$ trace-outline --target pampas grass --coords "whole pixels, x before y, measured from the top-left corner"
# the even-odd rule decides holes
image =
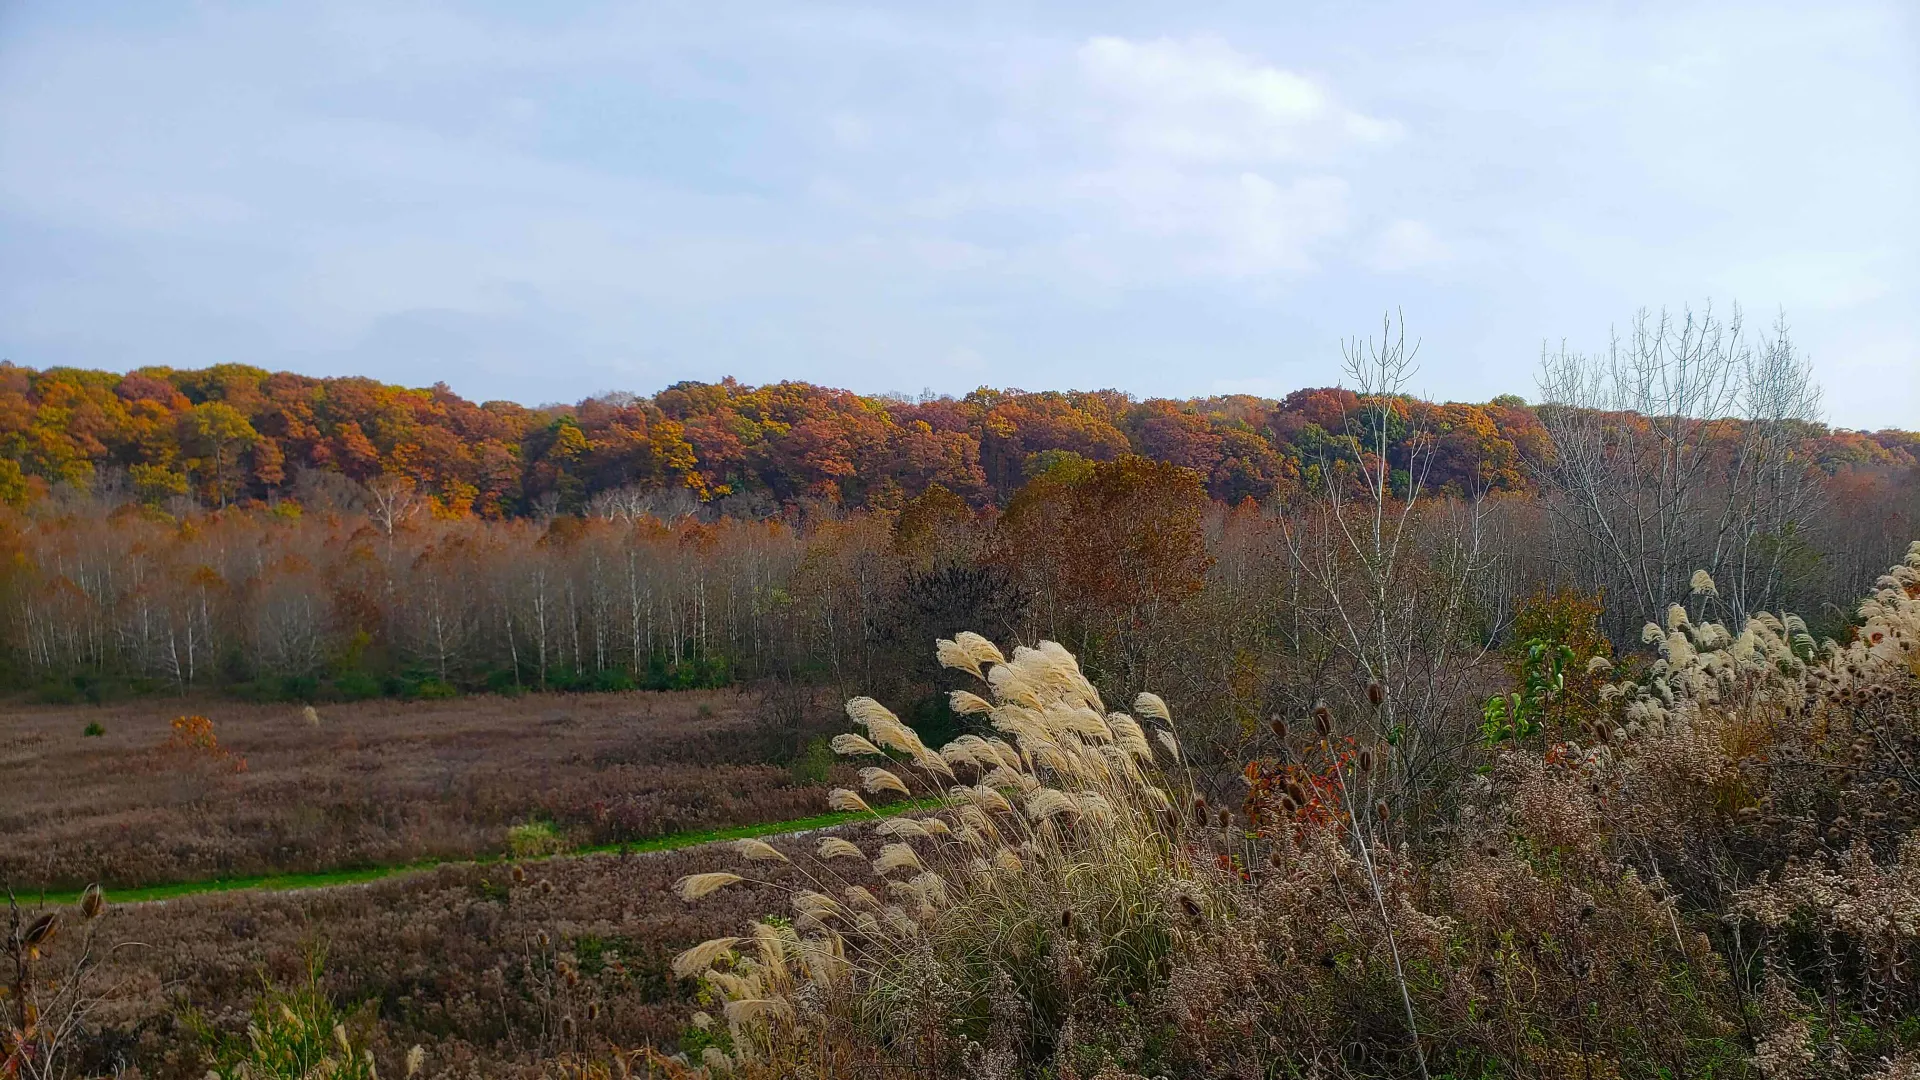
[[[743,877],[727,872],[708,872],[688,875],[678,880],[675,885],[676,892],[683,900],[692,901],[698,900],[729,886],[744,881]]]
[[[924,988],[938,984],[960,999],[954,1022],[984,1040],[983,1018],[1006,985],[1031,985],[1040,956],[1006,946],[1031,934],[1042,911],[1046,925],[1097,937],[1115,993],[1148,992],[1166,970],[1182,903],[1208,898],[1226,883],[1204,862],[1190,857],[1189,826],[1168,809],[1193,797],[1191,782],[1162,768],[1183,766],[1170,707],[1150,692],[1135,699],[1135,716],[1107,710],[1069,651],[1050,641],[1006,654],[978,635],[962,634],[935,646],[939,662],[980,679],[982,693],[955,691],[948,701],[958,715],[984,717],[993,734],[967,734],[933,752],[895,714],[870,697],[849,700],[846,712],[872,739],[848,733],[832,740],[834,751],[853,758],[893,750],[909,758],[892,769],[868,765],[858,772],[865,792],[930,793],[941,805],[929,815],[875,820],[871,833],[885,842],[865,869],[886,882],[885,902],[835,869],[863,851],[851,839],[825,838],[794,892],[795,923],[785,937],[760,936],[756,950],[723,970],[696,971],[724,1001],[734,1046],[748,1059],[798,1070],[800,1060],[822,1053],[821,1024],[854,1025],[871,1045],[948,1045],[958,1031],[938,1031],[918,1003]],[[858,794],[838,788],[828,800],[835,810],[868,810]],[[828,1002],[828,1008],[784,1009],[803,990]],[[680,891],[690,898],[721,888],[697,874]],[[842,957],[834,964],[802,962],[808,956]],[[714,964],[730,951],[709,942]],[[1220,830],[1204,830],[1204,843],[1218,841]],[[688,951],[688,968],[704,954]],[[815,1059],[816,1075],[832,1070]]]
[[[819,843],[816,854],[823,860],[846,857],[865,858],[864,852],[856,844],[839,837],[826,837]]]

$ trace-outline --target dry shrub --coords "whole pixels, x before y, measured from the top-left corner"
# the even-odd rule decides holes
[[[245,772],[247,765],[245,758],[220,745],[211,720],[204,716],[196,714],[179,716],[171,721],[169,735],[161,748],[162,753],[177,761],[204,761],[235,772]]]
[[[1000,663],[981,638],[940,642],[943,660],[982,675],[993,698],[955,694],[959,711],[985,713],[1005,739],[968,736],[936,751],[869,698],[848,703],[869,737],[841,736],[836,750],[887,757],[944,799],[941,809],[914,825],[876,824],[875,850],[824,845],[792,895],[793,922],[766,921],[685,952],[676,966],[726,1003],[726,1038],[684,1065],[753,1075],[836,1076],[859,1067],[918,1067],[933,1075],[1091,1075],[1107,1068],[1185,1076],[1300,1074],[1405,1075],[1504,1066],[1556,1072],[1572,1061],[1615,1073],[1636,1066],[1684,1071],[1715,1052],[1726,989],[1704,940],[1674,935],[1665,897],[1599,851],[1592,814],[1502,817],[1471,830],[1488,848],[1431,869],[1417,864],[1372,793],[1392,766],[1393,749],[1333,740],[1323,717],[1319,737],[1286,766],[1249,768],[1254,795],[1237,816],[1192,797],[1165,704],[1142,694],[1134,717],[1107,713],[1067,652],[1050,642]],[[704,895],[742,878],[714,873],[686,879],[683,896]],[[1544,767],[1506,784],[1550,799]],[[901,781],[877,765],[866,776],[872,790]],[[1684,993],[1707,995],[1708,1007],[1675,1007]]]
[[[1143,694],[1132,717],[1108,713],[1065,650],[1049,642],[1006,659],[976,635],[939,643],[941,662],[980,675],[989,695],[954,694],[956,712],[983,714],[1003,738],[966,737],[936,751],[871,699],[848,703],[867,733],[840,737],[836,751],[886,760],[863,771],[869,791],[914,787],[942,793],[942,807],[915,825],[877,825],[871,843],[826,847],[794,869],[792,920],[762,920],[682,954],[676,973],[699,978],[724,1017],[676,1067],[687,1073],[829,1077],[878,1066],[918,1068],[924,1075],[1451,1076],[1898,1076],[1913,1070],[1920,954],[1920,841],[1914,838],[1920,697],[1920,543],[1860,609],[1862,627],[1848,645],[1815,646],[1800,620],[1757,613],[1736,634],[1711,619],[1714,583],[1697,574],[1694,613],[1678,606],[1645,636],[1660,658],[1620,669],[1556,730],[1568,740],[1503,746],[1458,794],[1456,818],[1416,850],[1372,793],[1400,766],[1394,747],[1335,739],[1328,714],[1295,723],[1317,737],[1248,768],[1249,798],[1238,817],[1194,800],[1164,704]],[[754,878],[745,871],[683,880],[689,898]]]
[[[1644,677],[1603,688],[1616,707],[1617,727],[1577,753],[1582,765],[1566,799],[1537,799],[1530,812],[1544,820],[1577,800],[1579,785],[1605,814],[1602,851],[1662,881],[1690,922],[1713,934],[1743,1003],[1739,1012],[1759,1068],[1769,1076],[1844,1076],[1881,1056],[1896,1063],[1920,1044],[1920,905],[1920,769],[1920,542],[1857,609],[1860,623],[1849,643],[1817,645],[1799,618],[1756,614],[1737,633],[1675,605],[1663,626],[1648,624],[1643,636],[1661,652]],[[1714,582],[1696,574],[1696,605],[1713,608]]]
[[[73,1074],[92,1015],[116,988],[102,975],[103,964],[120,946],[107,947],[99,940],[100,920],[108,905],[100,888],[89,887],[71,911],[24,909],[9,890],[7,916],[0,948],[7,969],[4,983],[0,983],[0,1075],[13,1080],[51,1080]]]

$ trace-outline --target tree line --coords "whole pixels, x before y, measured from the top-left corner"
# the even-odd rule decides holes
[[[1377,688],[1416,772],[1458,760],[1457,717],[1503,679],[1504,651],[1561,603],[1599,606],[1612,643],[1624,653],[1701,569],[1732,611],[1800,611],[1819,632],[1845,640],[1856,598],[1920,531],[1920,470],[1895,432],[1851,460],[1833,451],[1853,436],[1819,427],[1812,375],[1782,335],[1744,352],[1725,324],[1652,318],[1608,355],[1550,354],[1540,377],[1556,402],[1525,410],[1533,441],[1515,445],[1511,481],[1466,479],[1448,425],[1462,407],[1430,405],[1406,393],[1414,353],[1397,331],[1348,343],[1345,391],[1309,393],[1326,410],[1283,487],[1223,499],[1216,471],[1142,454],[1118,435],[1104,457],[1051,445],[1020,458],[1020,480],[1002,499],[938,480],[878,504],[806,496],[732,514],[726,496],[671,495],[631,483],[602,487],[577,510],[496,516],[451,512],[439,496],[391,477],[308,469],[281,498],[153,503],[128,484],[60,484],[0,514],[0,667],[9,686],[57,698],[204,689],[300,699],[713,685],[745,679],[862,690],[924,705],[928,724],[945,715],[926,642],[969,628],[1006,641],[1061,640],[1115,700],[1152,685],[1209,734],[1195,743],[1230,760],[1268,717]]]
[[[126,373],[0,365],[0,501],[19,509],[63,491],[118,496],[171,512],[324,500],[345,480],[377,500],[419,505],[441,518],[666,513],[695,505],[732,516],[760,517],[803,503],[892,510],[936,484],[978,508],[1004,505],[1027,479],[1064,454],[1104,462],[1130,454],[1193,469],[1213,499],[1228,504],[1294,497],[1321,489],[1320,462],[1357,455],[1347,421],[1365,406],[1351,387],[1303,389],[1278,400],[1247,396],[1138,400],[1116,391],[1036,392],[982,388],[964,396],[876,397],[806,384],[679,383],[646,398],[616,392],[562,407],[467,401],[443,385],[416,390],[359,378],[316,378],[231,364],[190,371],[148,366]],[[1382,452],[1404,494],[1412,457],[1422,453],[1425,485],[1464,496],[1541,489],[1536,463],[1591,448],[1592,433],[1565,420],[1569,406],[1634,439],[1666,422],[1717,415],[1686,437],[1690,462],[1725,459],[1758,427],[1795,444],[1800,461],[1831,475],[1850,468],[1903,468],[1920,461],[1920,434],[1831,430],[1814,413],[1761,415],[1774,405],[1709,388],[1599,392],[1548,364],[1541,407],[1509,395],[1484,403],[1435,403],[1398,395]],[[1710,318],[1724,362],[1712,370],[1745,372],[1747,365],[1722,322]]]

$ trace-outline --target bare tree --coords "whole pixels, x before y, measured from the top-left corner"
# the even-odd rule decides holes
[[[658,488],[635,484],[599,492],[589,502],[588,513],[610,521],[632,522],[645,518],[654,518],[664,523],[671,524],[698,512],[700,507],[698,497],[684,487]]]
[[[400,527],[422,509],[425,502],[413,481],[405,477],[392,474],[382,474],[368,483],[369,517],[390,541]]]
[[[1539,413],[1553,444],[1550,459],[1533,463],[1576,577],[1607,592],[1620,636],[1659,613],[1670,596],[1685,595],[1691,572],[1702,568],[1729,586],[1721,596],[1738,618],[1775,595],[1785,543],[1811,512],[1816,489],[1799,448],[1818,416],[1819,391],[1780,320],[1774,337],[1757,352],[1743,337],[1743,319],[1737,304],[1724,319],[1708,305],[1698,312],[1638,312],[1625,339],[1615,334],[1604,357],[1543,349],[1539,385],[1545,402]]]
[[[1485,647],[1471,647],[1464,623],[1475,580],[1488,569],[1482,554],[1482,500],[1475,494],[1463,500],[1429,498],[1425,485],[1432,445],[1406,392],[1415,372],[1417,346],[1407,347],[1403,322],[1388,317],[1379,341],[1354,339],[1343,346],[1344,373],[1358,395],[1358,405],[1347,417],[1345,439],[1320,458],[1318,503],[1298,519],[1282,522],[1288,550],[1303,579],[1301,606],[1308,609],[1308,631],[1368,685],[1368,710],[1352,710],[1371,719],[1377,735],[1395,743],[1396,801],[1413,802],[1474,738],[1473,727],[1460,722],[1463,685]],[[1396,469],[1396,447],[1405,457]]]

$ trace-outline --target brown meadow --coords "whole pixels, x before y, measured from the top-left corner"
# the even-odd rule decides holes
[[[101,921],[105,939],[151,944],[120,949],[110,957],[97,985],[114,988],[97,1012],[79,1064],[87,1076],[136,1068],[144,1077],[199,1078],[208,1070],[183,1019],[191,1009],[219,1028],[244,1029],[247,1009],[268,981],[284,984],[297,979],[310,950],[325,950],[324,987],[347,1015],[357,1043],[364,1038],[385,1075],[400,1076],[410,1046],[427,1047],[426,1076],[547,1076],[543,1063],[608,1042],[673,1044],[696,1006],[694,985],[671,977],[670,958],[688,942],[730,931],[778,899],[773,886],[741,888],[710,904],[685,905],[667,891],[677,876],[716,865],[724,856],[710,849],[660,854],[587,856],[505,865],[452,865],[369,884],[292,892],[208,894],[155,903],[111,905]]]
[[[757,732],[758,705],[753,697],[733,690],[362,703],[324,707],[310,721],[299,706],[157,700],[103,707],[20,707],[0,727],[0,880],[20,892],[74,889],[96,881],[111,889],[210,878],[501,854],[511,825],[547,821],[568,845],[612,843],[689,830],[818,814],[825,789],[796,783],[791,768],[770,763]],[[181,738],[172,721],[195,714],[209,719],[212,746]]]

